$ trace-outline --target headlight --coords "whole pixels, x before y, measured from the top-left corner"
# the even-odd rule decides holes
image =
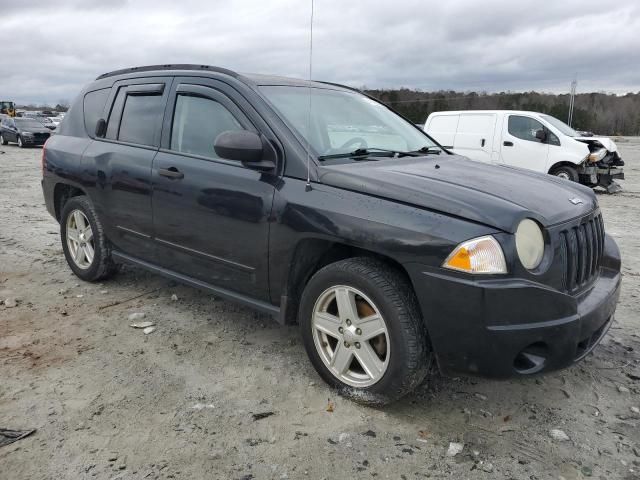
[[[491,236],[486,236],[466,241],[457,246],[447,258],[443,264],[444,268],[476,274],[502,274],[507,273],[507,268],[503,252],[499,243]]]
[[[602,148],[592,153],[588,156],[588,161],[592,163],[596,163],[601,160],[606,156],[607,152],[606,148]]]
[[[538,224],[533,220],[529,219],[525,219],[520,222],[517,228],[515,236],[516,248],[520,261],[524,267],[530,270],[539,266],[543,258],[544,252],[544,240],[542,231]]]

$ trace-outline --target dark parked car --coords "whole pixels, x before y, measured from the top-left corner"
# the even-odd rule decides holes
[[[50,130],[56,130],[57,126],[51,119],[43,114],[31,112],[23,112],[21,115],[22,118],[29,118],[33,119],[37,121]]]
[[[43,124],[34,119],[26,118],[12,118],[8,117],[3,119],[0,125],[0,143],[5,146],[10,142],[17,143],[19,147],[32,146],[41,146],[47,141],[51,134],[49,129],[45,128]]]
[[[43,154],[43,189],[48,211],[60,222],[62,246],[70,268],[85,281],[100,281],[114,273],[118,262],[128,262],[271,314],[283,323],[298,322],[310,360],[324,380],[350,397],[375,405],[389,402],[412,390],[424,378],[433,358],[444,373],[467,373],[498,377],[524,376],[568,366],[588,355],[610,328],[620,289],[620,255],[614,240],[605,233],[601,211],[591,189],[558,178],[512,168],[485,165],[448,153],[426,134],[382,104],[354,90],[333,84],[236,73],[215,67],[180,65],[125,69],[100,76],[81,93]]]

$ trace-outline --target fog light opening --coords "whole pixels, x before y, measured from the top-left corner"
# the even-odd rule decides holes
[[[514,362],[514,368],[517,373],[527,375],[536,373],[542,370],[545,366],[548,353],[548,347],[546,343],[542,342],[537,342],[528,346],[516,355]]]

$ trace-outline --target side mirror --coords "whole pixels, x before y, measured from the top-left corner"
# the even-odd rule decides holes
[[[540,129],[535,132],[535,137],[542,142],[546,141],[547,137],[547,133],[544,129]]]
[[[269,171],[275,169],[275,163],[265,158],[263,142],[260,136],[254,132],[243,130],[237,131],[226,131],[219,134],[214,143],[214,150],[219,157],[225,159],[239,161],[246,167],[252,169],[260,171]]]
[[[97,122],[95,130],[95,136],[101,138],[105,136],[107,128],[107,124],[105,119],[101,118]]]

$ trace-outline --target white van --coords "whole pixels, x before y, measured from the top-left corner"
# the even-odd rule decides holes
[[[618,153],[617,147],[611,139],[604,137],[584,137],[563,122],[549,115],[527,111],[494,110],[490,111],[457,111],[435,112],[430,114],[424,126],[424,131],[447,149],[476,161],[523,168],[554,175],[593,187],[602,186],[610,192],[620,191],[620,186],[613,180],[625,178],[622,168],[624,164]]]

